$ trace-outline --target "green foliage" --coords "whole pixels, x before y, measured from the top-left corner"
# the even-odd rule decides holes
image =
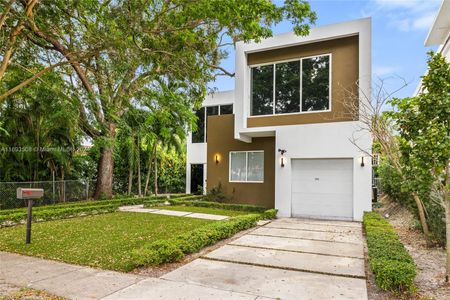
[[[422,89],[420,94],[415,97],[400,99],[394,99],[390,102],[396,110],[388,114],[395,123],[400,136],[398,140],[400,145],[402,174],[404,174],[406,180],[400,182],[397,178],[391,177],[385,171],[386,181],[394,181],[387,184],[392,188],[389,192],[395,195],[394,199],[402,203],[407,203],[411,201],[404,192],[417,193],[421,198],[428,213],[428,222],[430,229],[441,243],[445,240],[443,215],[445,206],[450,207],[448,196],[449,190],[449,172],[448,168],[450,157],[450,65],[441,54],[430,52],[428,63],[429,70],[422,80]],[[436,203],[440,203],[440,207]]]
[[[366,234],[367,240],[369,264],[375,276],[376,284],[383,289],[397,292],[406,291],[412,291],[414,287],[413,282],[417,272],[414,262],[410,255],[401,242],[393,227],[382,217],[378,214],[373,212],[365,212],[363,219],[363,224]]]
[[[378,169],[379,179],[380,177],[381,188],[382,192],[388,195],[395,201],[402,205],[411,209],[414,208],[415,210],[415,203],[410,194],[406,191],[402,187],[404,183],[400,176],[393,167],[387,160],[383,159]]]
[[[218,241],[231,237],[238,232],[255,226],[257,221],[265,216],[268,217],[274,216],[273,209],[264,214],[251,214],[238,216],[229,220],[215,222],[193,230],[187,233],[182,234],[162,243],[159,241],[153,242],[133,251],[133,256],[140,265],[155,265],[168,262],[174,262],[182,259],[184,255],[197,252],[203,248],[214,244]]]
[[[81,136],[78,126],[79,110],[78,106],[67,96],[68,86],[55,72],[46,73],[41,79],[41,82],[36,82],[7,98],[5,102],[0,106],[0,112],[3,130],[0,130],[0,181],[34,181],[51,179],[53,170],[57,178],[71,179],[74,161],[77,155],[76,151],[80,144]],[[9,70],[7,76],[1,81],[0,91],[10,88],[27,78],[28,74],[21,69],[14,67]],[[25,64],[31,68],[42,68],[40,64],[33,64],[32,61]]]

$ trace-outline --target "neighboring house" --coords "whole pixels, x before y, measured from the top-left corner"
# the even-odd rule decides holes
[[[437,52],[442,54],[446,59],[446,60],[450,62],[450,0],[443,0],[443,1],[439,10],[431,27],[427,37],[425,40],[425,47],[434,46],[439,46]],[[421,90],[422,86],[421,81],[416,89],[415,94],[416,96]]]
[[[446,57],[447,61],[450,61],[450,0],[444,0],[442,3],[437,15],[431,28],[425,41],[425,46],[432,46],[439,45],[437,52],[441,53],[442,55]]]
[[[203,108],[198,112],[200,130],[190,134],[187,149],[187,193],[210,190],[220,184],[232,202],[252,204],[277,208],[279,217],[306,217],[353,220],[361,220],[364,211],[371,211],[371,158],[360,149],[370,150],[372,143],[370,135],[361,129],[358,110],[364,100],[363,93],[370,96],[371,76],[371,18],[313,28],[308,36],[302,37],[289,33],[276,36],[257,43],[236,43],[235,90],[216,93],[206,98]],[[356,97],[347,97],[348,90],[356,93]],[[356,112],[352,112],[350,107],[356,107]]]

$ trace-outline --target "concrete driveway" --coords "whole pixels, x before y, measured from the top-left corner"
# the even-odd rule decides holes
[[[362,231],[360,223],[350,222],[310,220],[304,219],[278,219],[254,230],[234,241],[209,253],[198,259],[161,277],[160,289],[155,289],[155,282],[149,284],[153,297],[163,299],[168,296],[176,296],[166,289],[171,283],[177,291],[179,299],[207,299],[211,297],[227,299],[352,299],[362,300],[367,299],[365,275]],[[131,299],[143,294],[138,284],[113,295],[107,299]]]

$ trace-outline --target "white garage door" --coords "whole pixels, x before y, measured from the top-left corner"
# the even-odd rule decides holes
[[[294,159],[292,163],[292,217],[307,217],[337,219],[353,219],[353,197],[352,193],[353,187],[353,159]]]

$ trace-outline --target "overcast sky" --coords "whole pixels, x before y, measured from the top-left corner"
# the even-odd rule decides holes
[[[317,20],[314,26],[318,26],[367,17],[372,17],[372,68],[375,81],[377,77],[385,79],[389,89],[393,91],[402,85],[402,79],[406,80],[409,84],[395,95],[399,97],[405,97],[413,95],[420,79],[426,69],[427,50],[436,50],[437,47],[424,47],[424,41],[440,6],[442,0],[311,0],[310,3],[313,11],[317,13]],[[234,89],[234,78],[221,77],[216,82],[212,82],[210,86],[222,90]],[[287,22],[282,22],[273,28],[275,34],[292,31],[292,26]],[[228,70],[234,71],[234,49],[230,48],[230,56],[221,64]]]

